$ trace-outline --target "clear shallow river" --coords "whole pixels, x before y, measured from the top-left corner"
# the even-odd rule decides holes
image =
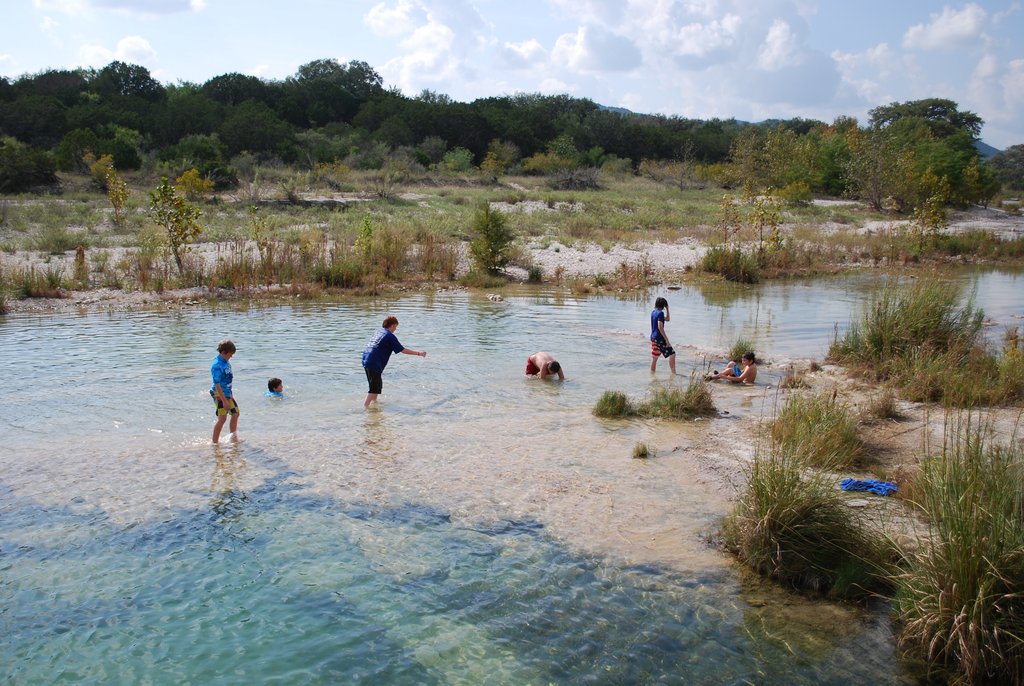
[[[688,370],[721,362],[718,353],[741,335],[755,341],[758,353],[773,362],[822,357],[837,323],[844,327],[877,281],[859,276],[747,288],[686,286],[666,293],[673,308],[668,331],[680,354],[680,379],[649,375],[646,331],[653,296],[568,298],[548,292],[509,291],[501,304],[466,293],[244,309],[197,307],[179,311],[0,318],[0,373],[10,388],[0,400],[0,669],[7,683],[187,683],[544,684],[914,683],[896,652],[885,613],[805,601],[754,582],[706,543],[732,497],[687,459],[687,448],[708,423],[595,420],[589,410],[606,388],[641,395],[655,385],[685,383]],[[240,445],[210,446],[209,364],[224,336],[236,341],[235,390],[242,408]],[[362,411],[366,382],[358,360],[366,340],[389,312],[400,317],[399,339],[429,357],[395,356],[387,369],[380,411]],[[963,273],[953,276],[974,288],[998,335],[1024,313],[1019,273]],[[779,365],[761,372],[765,387],[716,391],[716,404],[733,416],[757,415],[771,399]],[[525,356],[546,349],[563,362],[568,381],[560,385],[523,378]],[[659,456],[645,461],[629,459],[637,440],[653,442]],[[286,399],[262,398],[269,376],[285,379]]]

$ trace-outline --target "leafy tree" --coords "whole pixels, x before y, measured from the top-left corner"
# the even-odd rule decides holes
[[[11,136],[31,146],[49,148],[57,144],[65,134],[67,107],[56,97],[31,94],[16,99],[0,108],[0,135]]]
[[[66,135],[54,152],[58,170],[69,172],[88,172],[88,166],[85,161],[86,154],[96,155],[100,149],[100,141],[96,133],[88,129],[74,129]]]
[[[968,111],[960,112],[957,103],[949,99],[932,98],[915,101],[899,102],[873,108],[869,113],[869,123],[873,128],[885,129],[900,121],[915,120],[925,123],[935,137],[942,138],[959,133],[967,133],[973,141],[979,137],[984,122],[977,114]]]
[[[0,138],[0,192],[7,193],[24,192],[38,186],[53,184],[57,181],[55,163],[52,157],[44,151],[32,148],[10,137]]]
[[[473,156],[471,151],[461,147],[457,147],[445,153],[442,160],[442,165],[447,171],[456,172],[466,172],[472,169],[473,165]]]
[[[280,157],[286,161],[291,161],[297,158],[297,149],[292,127],[278,117],[273,110],[261,103],[250,100],[232,109],[218,131],[220,139],[225,145],[230,156],[247,150],[254,153]]]
[[[511,256],[511,249],[516,237],[514,232],[507,224],[507,217],[499,211],[492,210],[489,203],[485,203],[474,215],[471,231],[472,237],[469,248],[471,257],[478,268],[494,274],[509,263]]]
[[[187,170],[175,179],[175,188],[183,194],[187,200],[197,200],[210,193],[214,190],[214,182],[203,177],[197,169],[193,168]]]
[[[885,130],[870,129],[850,135],[850,155],[846,168],[851,194],[868,202],[876,211],[890,207],[902,210],[905,204],[910,201],[914,194],[916,158],[913,150],[902,145]]]
[[[92,90],[104,97],[115,97],[136,98],[153,103],[160,102],[166,98],[166,92],[163,86],[151,76],[150,72],[144,66],[115,61],[109,64],[101,70],[91,84]]]
[[[1005,150],[994,155],[988,162],[994,170],[999,181],[1009,188],[1017,190],[1024,190],[1024,144],[1018,144],[1009,147]]]
[[[127,202],[130,195],[127,184],[117,173],[113,166],[106,167],[106,177],[105,181],[108,200],[111,204],[113,211],[115,224],[119,225],[123,225],[126,215]]]
[[[180,275],[184,275],[183,253],[187,250],[187,246],[201,235],[203,228],[197,223],[201,211],[178,196],[174,186],[168,183],[168,179],[163,177],[157,189],[150,192],[150,216],[166,233]]]

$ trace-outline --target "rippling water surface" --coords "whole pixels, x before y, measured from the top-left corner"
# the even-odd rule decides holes
[[[688,371],[710,364],[741,334],[755,341],[761,355],[780,361],[823,356],[837,322],[842,327],[877,282],[867,276],[751,288],[697,287],[668,291],[673,320],[667,326],[679,351],[681,380],[648,373],[646,333],[653,294],[576,299],[547,292],[506,293],[506,302],[492,303],[480,295],[440,295],[240,309],[231,307],[50,317],[15,315],[0,319],[0,374],[8,388],[0,402],[0,671],[8,682],[462,684],[643,683],[909,683],[884,614],[803,600],[750,581],[703,538],[716,528],[731,495],[687,461],[687,447],[708,424],[597,420],[590,413],[595,400],[607,388],[641,394],[656,385],[684,383]],[[231,336],[239,347],[232,363],[241,407],[241,444],[210,446],[209,368],[218,340]],[[386,313],[400,317],[399,338],[428,357],[395,356],[386,372],[380,411],[363,412],[365,378],[359,364],[360,350]],[[975,286],[980,304],[1001,325],[1021,315],[1018,275],[1000,272],[956,276]],[[771,399],[772,369],[764,386],[715,397],[720,406],[734,415],[758,414]],[[525,357],[536,350],[551,350],[566,370],[564,385],[524,379]],[[659,457],[646,461],[629,459],[638,439],[654,443]],[[283,400],[261,397],[270,376],[285,380]]]

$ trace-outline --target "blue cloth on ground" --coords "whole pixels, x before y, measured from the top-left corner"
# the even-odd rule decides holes
[[[847,478],[840,482],[840,489],[848,491],[868,491],[881,496],[887,496],[897,491],[898,487],[896,483],[870,479],[860,480],[851,478]]]

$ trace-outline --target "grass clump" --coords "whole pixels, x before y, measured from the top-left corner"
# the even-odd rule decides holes
[[[930,521],[930,535],[907,556],[905,571],[896,577],[896,613],[901,623],[900,642],[920,653],[931,665],[951,669],[965,683],[1024,684],[1024,488],[1024,450],[1018,442],[1006,447],[992,445],[981,428],[970,426],[969,416],[948,424],[942,454],[923,463],[918,483],[918,505]]]
[[[705,253],[701,263],[701,268],[706,272],[718,274],[727,280],[736,282],[753,284],[760,282],[760,269],[756,256],[737,247],[714,246]]]
[[[653,456],[655,452],[651,446],[644,442],[637,442],[634,446],[632,453],[632,459],[645,459]]]
[[[915,401],[941,402],[948,406],[967,407],[1015,401],[1024,398],[1024,375],[1019,364],[1024,355],[1016,346],[1006,349],[1001,356],[986,349],[981,335],[984,313],[970,301],[960,306],[960,291],[957,285],[926,279],[905,289],[891,282],[874,298],[859,321],[853,322],[842,337],[837,334],[830,347],[829,357],[840,363],[850,365],[876,380],[892,382],[903,398]]]
[[[717,411],[714,405],[709,386],[702,378],[691,377],[690,382],[686,388],[675,387],[655,389],[648,398],[637,403],[632,401],[621,391],[605,391],[598,400],[593,410],[595,416],[608,418],[637,416],[676,419],[692,419],[697,417],[714,415]]]
[[[789,396],[771,426],[771,436],[782,451],[800,457],[807,465],[825,469],[837,469],[847,467],[856,462],[864,453],[864,446],[858,434],[857,425],[846,405],[838,401],[835,392],[818,394],[794,394]]]
[[[845,598],[859,598],[884,584],[885,550],[856,520],[832,481],[820,474],[806,471],[803,459],[788,451],[776,449],[768,454],[756,456],[750,469],[748,484],[723,526],[723,539],[727,548],[749,567],[770,578],[791,586]]]
[[[595,416],[607,418],[624,417],[632,417],[638,414],[637,408],[631,400],[622,391],[612,391],[606,390],[601,395],[592,411]]]
[[[692,419],[696,417],[715,415],[716,411],[708,383],[701,378],[691,378],[690,382],[685,389],[677,387],[655,389],[649,398],[640,404],[638,408],[639,413],[644,416],[677,419]]]

